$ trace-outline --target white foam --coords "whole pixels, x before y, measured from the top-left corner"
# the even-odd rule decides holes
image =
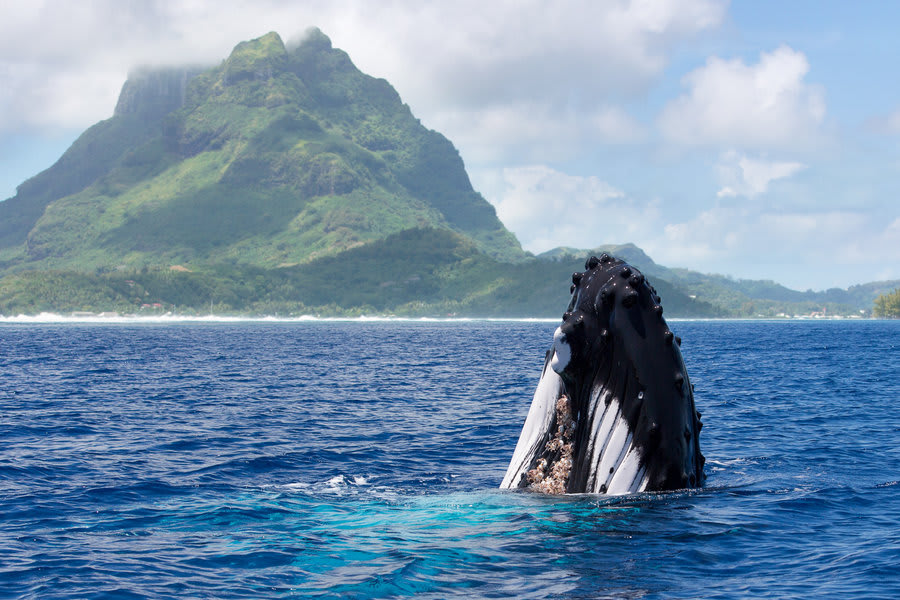
[[[295,493],[312,494],[331,494],[339,496],[350,494],[368,493],[374,488],[370,484],[370,476],[358,475],[351,476],[340,474],[324,480],[313,482],[306,482],[302,481],[273,485],[267,485],[262,487]],[[386,490],[377,490],[380,494]]]
[[[311,484],[304,482],[296,482],[283,485],[284,488],[292,491],[309,489],[311,486]]]
[[[256,322],[264,323],[275,322],[303,322],[320,320],[312,316],[284,317],[268,316],[254,317],[216,315],[195,316],[171,314],[171,313],[150,316],[146,315],[121,315],[114,313],[62,315],[55,313],[43,312],[36,315],[30,315],[0,316],[0,323],[47,324],[138,324],[142,323],[153,324],[182,323],[223,323]]]
[[[326,485],[333,487],[338,487],[344,485],[346,481],[343,475],[338,475],[333,477],[326,482]]]

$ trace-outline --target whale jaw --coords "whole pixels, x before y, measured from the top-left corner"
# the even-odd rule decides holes
[[[605,255],[588,259],[585,272],[573,274],[574,289],[571,302],[546,357],[544,367],[525,425],[500,488],[524,488],[547,493],[585,493],[624,494],[702,486],[704,460],[699,448],[700,416],[694,405],[693,393],[677,340],[664,321],[658,295],[636,269]]]

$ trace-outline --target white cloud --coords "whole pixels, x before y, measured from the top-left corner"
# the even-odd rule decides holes
[[[366,72],[389,80],[427,126],[453,121],[457,128],[443,132],[451,138],[478,138],[476,125],[466,126],[467,119],[483,111],[496,114],[525,105],[534,107],[538,115],[571,112],[583,121],[598,120],[592,125],[613,141],[634,136],[639,128],[609,107],[645,89],[662,72],[668,51],[678,44],[722,23],[727,6],[726,0],[607,1],[565,0],[548,5],[540,1],[425,3],[408,0],[377,2],[343,0],[294,2],[287,0],[198,0],[187,3],[124,3],[107,0],[85,3],[51,0],[40,3],[13,3],[0,8],[0,74],[5,82],[0,95],[0,131],[63,126],[85,127],[111,114],[116,96],[128,71],[141,64],[218,63],[236,43],[276,29],[286,40],[299,38],[307,27],[318,26]],[[482,138],[481,147],[494,146],[493,154],[516,154],[517,144]],[[61,111],[55,108],[62,98],[68,106]]]
[[[869,119],[866,125],[869,130],[876,133],[894,135],[900,134],[900,108],[898,108],[886,116],[880,116]]]
[[[718,166],[719,174],[723,184],[717,195],[719,198],[726,197],[744,196],[750,198],[766,193],[771,182],[790,177],[807,167],[803,164],[798,162],[779,161],[751,158],[733,151],[729,151],[723,155]]]
[[[890,276],[900,276],[896,266],[900,260],[900,219],[886,221],[878,216],[850,210],[823,210],[811,212],[784,212],[776,208],[747,205],[717,205],[683,221],[666,225],[660,239],[645,243],[644,248],[656,260],[668,266],[683,266],[700,271],[722,273],[739,273],[745,278],[779,280],[796,289],[839,287]],[[787,277],[784,269],[788,264],[791,270]]]
[[[441,110],[434,116],[429,126],[447,135],[462,152],[467,161],[482,163],[501,162],[513,148],[518,160],[525,162],[569,160],[578,155],[585,146],[595,144],[619,145],[636,143],[644,139],[646,132],[639,122],[618,106],[604,106],[582,113],[570,110],[559,111],[539,102],[531,102],[489,106],[473,109]]]
[[[655,259],[668,266],[679,266],[692,265],[691,268],[697,269],[696,265],[714,265],[717,257],[733,254],[742,236],[740,229],[745,222],[746,210],[738,208],[716,208],[701,212],[687,221],[679,223],[669,223],[664,226],[662,240],[649,246],[647,250],[653,256],[658,251],[665,251],[665,260],[661,257]]]
[[[644,232],[658,221],[658,208],[653,202],[642,204],[628,197],[619,189],[596,177],[572,176],[542,165],[502,169],[491,184],[482,176],[500,218],[518,237],[526,249],[538,253],[560,246],[590,248],[607,243],[620,243],[644,237]]]
[[[601,108],[587,118],[584,127],[589,131],[593,130],[600,142],[609,143],[631,143],[641,141],[646,135],[644,128],[639,122],[620,107],[616,106],[606,106]]]
[[[559,159],[561,149],[575,154],[591,143],[631,143],[644,137],[644,128],[621,108],[622,101],[641,95],[662,73],[669,50],[700,32],[715,27],[724,19],[725,2],[698,0],[655,2],[588,2],[567,0],[548,7],[540,3],[480,3],[436,4],[417,12],[404,29],[403,42],[378,40],[383,53],[359,52],[357,63],[368,72],[387,77],[427,125],[441,131],[457,144],[465,157],[511,163],[547,162]],[[502,119],[515,125],[502,129],[504,135],[491,135],[492,129],[483,127],[484,119]],[[541,143],[524,147],[521,138],[541,127]],[[382,35],[360,27],[363,36]],[[365,44],[375,46],[374,39]]]
[[[358,51],[359,61],[393,81],[401,77],[409,82],[408,91],[415,101],[481,105],[487,102],[542,98],[578,102],[588,105],[596,100],[643,89],[665,66],[667,49],[700,31],[717,26],[722,20],[728,3],[716,0],[610,1],[560,0],[549,5],[539,0],[520,2],[482,2],[470,0],[451,3],[424,3],[414,2],[372,3],[365,11],[344,9],[334,37],[352,39],[341,31],[353,32],[364,46],[378,45],[383,52]],[[416,81],[407,75],[416,71]],[[373,21],[385,26],[372,28]]]
[[[0,133],[11,131],[50,130],[57,128],[85,128],[99,120],[111,116],[117,96],[129,70],[143,64],[165,65],[204,62],[212,64],[224,58],[234,41],[225,39],[228,30],[219,31],[220,41],[213,43],[214,34],[199,23],[195,35],[188,35],[191,24],[176,21],[176,3],[124,3],[107,0],[82,3],[49,0],[41,3],[13,3],[4,6],[0,15],[0,70],[4,83],[0,91]]]
[[[722,19],[725,6],[721,3],[712,1],[700,2],[675,2],[668,0],[637,0],[629,4],[625,12],[630,15],[635,21],[642,24],[645,30],[660,33],[665,33],[669,31],[688,33],[717,26]]]
[[[705,65],[689,73],[681,80],[688,92],[666,105],[659,118],[659,126],[665,137],[678,144],[719,146],[760,149],[795,148],[810,148],[822,139],[820,127],[824,120],[826,108],[823,87],[803,81],[810,67],[805,55],[786,46],[782,46],[771,52],[762,52],[758,63],[749,66],[739,59],[727,60],[711,57]]]
[[[900,109],[897,109],[888,117],[887,122],[887,128],[890,133],[896,134],[900,133]]]
[[[477,178],[505,224],[516,233],[525,248],[537,253],[559,246],[590,248],[603,244],[634,242],[660,264],[714,273],[737,274],[745,278],[778,280],[796,289],[842,287],[861,282],[900,275],[900,219],[889,212],[877,214],[864,210],[824,208],[803,211],[780,202],[720,203],[692,214],[663,199],[643,201],[599,178],[570,175],[543,165],[479,172]],[[765,165],[758,181],[767,179],[771,167]]]

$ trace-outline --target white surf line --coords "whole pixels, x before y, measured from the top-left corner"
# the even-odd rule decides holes
[[[111,315],[68,315],[44,312],[34,315],[0,315],[0,323],[66,324],[71,323],[113,324],[130,323],[319,323],[348,322],[353,323],[474,323],[486,322],[501,323],[536,323],[541,324],[558,322],[559,318],[490,318],[468,317],[405,317],[387,316],[327,317],[311,315],[283,316],[196,315],[181,315],[177,314],[159,315],[133,315],[129,314]]]

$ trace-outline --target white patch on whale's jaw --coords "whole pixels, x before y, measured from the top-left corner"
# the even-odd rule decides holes
[[[554,331],[553,342],[554,353],[550,363],[552,370],[560,375],[568,365],[571,360],[571,348],[568,343],[565,336],[560,326]]]
[[[522,477],[531,467],[537,450],[550,426],[556,410],[556,402],[564,392],[564,384],[558,374],[545,363],[545,367],[535,392],[531,406],[507,471],[499,488],[510,489],[518,488]]]

